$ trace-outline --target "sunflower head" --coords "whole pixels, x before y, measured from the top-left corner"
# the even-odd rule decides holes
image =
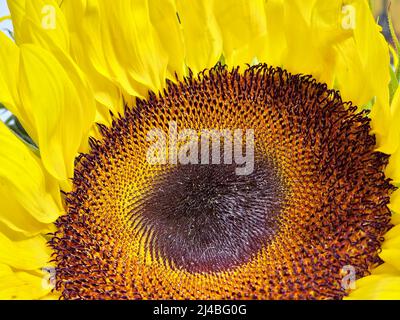
[[[341,284],[343,266],[352,265],[360,275],[367,275],[370,269],[381,263],[378,254],[384,233],[390,229],[389,195],[393,188],[383,174],[388,156],[374,151],[375,139],[370,134],[370,120],[349,103],[343,103],[338,92],[330,90],[310,77],[289,74],[285,70],[259,65],[250,67],[242,72],[238,69],[229,70],[220,65],[195,76],[191,76],[178,83],[170,83],[162,95],[150,94],[148,101],[138,101],[134,107],[127,107],[123,115],[114,119],[110,129],[100,125],[101,139],[91,141],[91,152],[80,157],[76,163],[73,191],[66,196],[67,213],[57,221],[57,231],[51,242],[57,265],[57,287],[65,298],[143,298],[147,299],[222,298],[339,298],[347,293]],[[234,137],[226,128],[254,129],[253,147],[254,167],[250,174],[239,176],[232,158]],[[205,145],[197,135],[179,145],[186,154],[190,152],[188,164],[180,151],[178,162],[173,160],[174,138],[178,144],[186,127],[202,134],[224,132],[223,136],[218,136],[219,161],[201,161]],[[148,133],[158,128],[168,134],[168,151],[162,164],[149,163],[146,150],[150,148]]]
[[[396,122],[400,105],[399,70],[395,49],[390,50],[365,1],[291,1],[197,1],[189,6],[182,0],[95,1],[83,2],[46,0],[30,1],[9,1],[15,33],[14,41],[0,33],[0,58],[9,57],[9,63],[0,65],[0,102],[13,113],[15,135],[4,124],[0,125],[0,195],[5,199],[0,218],[0,280],[0,297],[27,298],[56,297],[66,299],[340,299],[344,297],[400,297],[398,216],[399,206],[399,132]],[[51,270],[51,286],[44,285],[42,269]]]

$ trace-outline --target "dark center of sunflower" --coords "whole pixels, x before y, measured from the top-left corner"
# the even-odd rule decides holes
[[[154,244],[157,252],[161,253],[165,259],[172,261],[178,266],[193,272],[206,272],[226,270],[245,262],[263,246],[267,241],[271,241],[277,228],[277,220],[284,197],[284,187],[272,165],[264,161],[257,163],[255,170],[249,175],[237,175],[235,165],[180,165],[168,172],[163,179],[155,184],[152,194],[143,203],[142,219],[147,228],[154,231]]]
[[[162,95],[151,93],[146,101],[138,100],[134,106],[126,107],[125,115],[113,119],[111,126],[99,125],[101,140],[90,139],[91,151],[76,160],[73,191],[65,196],[66,212],[56,223],[58,230],[50,242],[55,254],[57,288],[65,299],[283,299],[340,298],[347,294],[343,281],[343,270],[351,266],[360,278],[381,262],[378,255],[383,236],[390,227],[390,211],[387,207],[392,186],[383,173],[388,157],[375,151],[375,138],[371,135],[368,116],[350,104],[342,101],[338,92],[329,89],[308,76],[292,75],[281,69],[258,65],[241,72],[220,66],[175,83],[169,82]],[[237,174],[238,165],[234,162],[217,164],[194,163],[186,164],[166,161],[154,164],[147,157],[152,144],[149,140],[149,132],[168,132],[171,123],[176,124],[178,131],[190,129],[197,133],[207,130],[252,130],[254,134],[254,170],[244,175]],[[174,150],[168,150],[161,159],[167,160]]]

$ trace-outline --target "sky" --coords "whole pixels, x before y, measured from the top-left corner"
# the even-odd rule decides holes
[[[0,0],[0,17],[6,16],[10,14],[9,13],[5,0]],[[0,23],[0,30],[3,31],[9,29],[9,31],[12,27],[11,23],[9,20]],[[3,110],[2,112],[0,109],[0,121],[4,121],[9,117],[9,113],[8,112]]]
[[[6,16],[10,14],[9,13],[6,3],[6,0],[0,0],[0,17]],[[1,22],[0,25],[0,30],[3,31],[7,29],[11,29],[12,27],[11,23],[8,19],[7,21]]]
[[[6,0],[0,0],[0,17],[7,16],[11,13],[8,10]],[[0,24],[0,29],[2,30],[5,28],[11,29],[11,23],[9,20],[1,23]]]

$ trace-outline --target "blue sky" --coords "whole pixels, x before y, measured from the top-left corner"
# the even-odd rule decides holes
[[[2,17],[10,14],[9,13],[6,3],[6,0],[0,0],[0,17]],[[0,30],[3,31],[6,29],[11,29],[12,26],[10,21],[7,21],[0,23]]]
[[[10,14],[7,8],[6,1],[4,0],[0,0],[0,17],[2,17]],[[0,30],[2,31],[7,29],[11,29],[12,26],[9,20],[4,22],[0,23]],[[4,121],[9,117],[9,113],[6,111],[7,112],[2,111],[4,112],[0,112],[0,121]]]

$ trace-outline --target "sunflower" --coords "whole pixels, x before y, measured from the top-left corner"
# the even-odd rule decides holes
[[[14,115],[24,134],[0,123],[0,299],[299,299],[400,299],[400,193],[396,188],[400,180],[400,131],[398,125],[400,106],[398,43],[393,37],[394,47],[387,43],[373,17],[368,2],[360,0],[235,0],[223,1],[201,0],[77,0],[8,0],[15,39],[0,33],[0,102]],[[212,132],[237,129],[254,132],[254,168],[248,175],[238,175],[234,163],[199,165],[187,159],[186,164],[169,161],[154,164],[148,161],[149,132],[155,129],[169,134],[173,123],[177,133],[187,129]],[[176,151],[173,147],[164,157],[172,160]]]

